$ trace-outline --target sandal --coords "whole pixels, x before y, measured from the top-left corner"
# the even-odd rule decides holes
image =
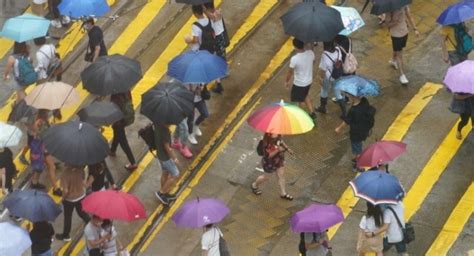
[[[293,197],[291,195],[287,194],[283,195],[281,195],[280,198],[283,199],[291,201],[293,200]]]
[[[256,195],[261,195],[262,193],[262,192],[258,187],[254,187],[252,183],[251,185],[251,188],[252,192]]]

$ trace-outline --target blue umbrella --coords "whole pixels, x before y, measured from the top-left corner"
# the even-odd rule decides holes
[[[367,96],[378,96],[380,93],[380,86],[377,81],[358,75],[352,75],[348,76],[345,76],[337,80],[334,85],[336,89],[343,91],[350,94],[358,97]]]
[[[92,16],[99,17],[97,16],[102,16],[107,13],[110,9],[109,5],[107,4],[106,0],[63,0],[58,7],[61,14],[67,16],[74,18],[78,18]]]
[[[183,83],[187,84],[208,83],[227,75],[228,67],[226,61],[221,57],[211,54],[207,51],[189,51],[176,57],[168,64],[168,70],[167,74]]]
[[[451,5],[441,13],[437,20],[438,23],[442,25],[448,25],[460,23],[470,19],[474,17],[474,0],[464,0],[452,5]]]
[[[15,191],[7,196],[3,203],[5,207],[9,210],[12,215],[24,218],[33,222],[46,221],[54,221],[57,217],[62,211],[60,205],[56,204],[52,198],[46,193],[38,190],[26,189],[28,190]]]
[[[0,225],[0,233],[2,237],[0,240],[0,255],[21,255],[31,246],[32,242],[29,235],[28,231],[20,227],[8,222],[2,222]]]
[[[349,182],[354,192],[355,196],[362,198],[375,205],[380,204],[396,204],[404,196],[405,192],[398,179],[393,175],[389,174],[384,171],[374,170],[376,171],[367,171],[363,173],[358,176],[353,180]]]
[[[41,17],[30,14],[23,14],[23,15],[8,19],[5,23],[1,32],[0,31],[0,36],[3,37],[9,38],[17,42],[23,42],[37,38],[42,37],[46,35],[49,29],[50,21]]]

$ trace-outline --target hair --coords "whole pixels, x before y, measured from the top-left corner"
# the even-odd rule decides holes
[[[366,216],[369,217],[373,217],[375,222],[376,227],[378,227],[382,226],[383,222],[383,216],[380,206],[371,204],[372,203],[367,202],[367,212]]]
[[[210,223],[212,224],[209,224],[205,225],[205,228],[210,229],[208,228],[212,228],[214,224]]]
[[[26,42],[22,42],[22,43],[15,42],[14,45],[13,50],[13,54],[19,54],[23,55],[28,56],[29,54],[28,48]]]
[[[323,45],[324,52],[325,51],[331,52],[331,53],[335,51],[335,45],[334,41],[327,41],[329,42],[324,42]]]
[[[97,215],[92,215],[92,219],[100,220],[104,220],[102,218]]]
[[[199,15],[203,15],[204,12],[203,7],[202,5],[194,5],[193,4],[192,9],[193,14]]]
[[[300,40],[296,38],[294,38],[293,41],[293,45],[296,49],[300,49],[300,50],[304,49],[304,42],[303,42]]]
[[[37,113],[37,119],[42,119],[46,121],[48,120],[49,110],[47,109],[39,109]]]
[[[95,25],[95,21],[93,17],[88,17],[84,22],[84,24],[87,24],[88,23],[92,25]]]
[[[112,225],[112,221],[109,219],[104,219],[102,225],[101,224],[102,228],[104,228],[108,227]]]
[[[36,38],[33,40],[35,45],[38,46],[44,45],[46,43],[46,39],[43,35],[43,37]]]
[[[203,4],[204,8],[211,10],[214,10],[215,8],[214,2],[212,1],[208,2]]]

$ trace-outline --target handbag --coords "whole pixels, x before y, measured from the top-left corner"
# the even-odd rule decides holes
[[[88,250],[89,254],[89,256],[102,256],[104,255],[103,251],[99,248],[93,248],[95,249],[90,249]]]
[[[222,234],[219,228],[216,227],[217,231],[218,229],[219,237],[219,250],[220,256],[230,256],[230,253],[227,244],[225,240],[221,234]]]
[[[465,112],[466,108],[465,106],[465,102],[464,100],[456,99],[453,95],[449,108],[450,111],[457,114],[461,114]]]
[[[400,228],[402,229],[403,239],[403,241],[407,244],[415,240],[415,231],[413,226],[410,221],[405,223],[405,229],[403,226],[400,220],[394,210],[390,207],[387,208],[390,209],[394,215]]]
[[[201,91],[201,98],[204,100],[210,100],[211,96],[211,95],[208,89],[207,90],[207,85],[204,85],[202,90]]]
[[[230,40],[227,30],[223,17],[222,19],[224,31],[223,34],[223,40],[224,38],[223,43],[224,47],[227,48],[230,44]]]
[[[93,60],[93,51],[92,53],[89,47],[90,46],[87,46],[86,53],[84,59],[87,62],[92,62]]]

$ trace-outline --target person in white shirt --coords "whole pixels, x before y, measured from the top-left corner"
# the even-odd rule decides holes
[[[383,256],[383,238],[381,234],[375,235],[375,233],[383,224],[383,215],[380,206],[371,204],[372,203],[367,202],[367,212],[362,218],[359,225],[359,236],[357,246],[357,250],[360,256],[362,256],[366,253],[375,253],[379,256]]]
[[[223,236],[222,232],[216,227],[212,224],[211,224],[204,226],[204,232],[202,236],[201,241],[202,255],[205,256],[220,256],[219,245],[219,240],[221,236]]]
[[[286,77],[285,86],[288,89],[290,89],[290,81],[293,76],[293,84],[291,87],[291,102],[297,102],[301,108],[304,102],[312,119],[315,121],[316,117],[311,100],[308,94],[313,80],[313,66],[315,58],[314,52],[311,50],[305,50],[303,42],[295,38],[293,41],[293,45],[295,49],[296,53],[291,59],[288,72]]]
[[[116,256],[116,255],[124,250],[124,248],[121,242],[118,238],[116,230],[111,220],[105,219],[102,224],[101,227],[100,233],[100,237],[110,237],[109,239],[105,240],[101,247],[103,251],[104,256]]]
[[[193,5],[192,8],[193,13],[197,20],[191,27],[192,33],[192,37],[185,37],[185,42],[190,46],[191,50],[195,51],[200,50],[206,50],[213,54],[215,53],[215,40],[209,41],[209,36],[205,36],[208,34],[212,34],[214,33],[210,19],[204,16],[204,10],[202,5]],[[206,35],[203,36],[204,32]],[[203,37],[205,39],[203,42]]]
[[[35,45],[39,47],[36,53],[36,60],[37,64],[35,68],[35,72],[36,71],[38,75],[38,79],[37,84],[41,84],[47,81],[49,77],[48,76],[47,72],[52,60],[55,58],[56,50],[55,46],[52,44],[46,44],[46,39],[45,37],[35,38],[34,41]]]
[[[226,42],[226,38],[227,32],[224,23],[223,17],[220,10],[215,8],[213,1],[204,4],[205,15],[208,17],[211,22],[212,27],[214,31],[216,46],[215,44],[216,55],[226,59],[226,44],[231,42]],[[220,79],[218,79],[216,86],[211,90],[216,93],[222,94],[224,90]]]

